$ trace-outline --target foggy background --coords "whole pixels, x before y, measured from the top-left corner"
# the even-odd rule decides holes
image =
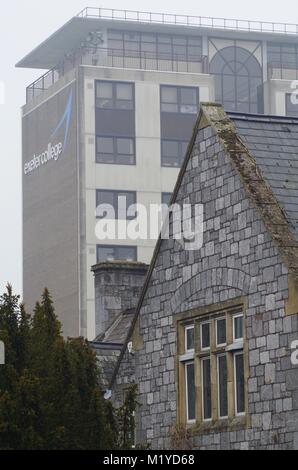
[[[286,23],[298,23],[298,12],[293,1],[285,0],[281,3],[275,4],[258,0],[251,0],[245,3],[238,0],[233,0],[201,2],[193,0],[185,0],[181,2],[177,0],[145,0],[141,1],[131,0],[95,1],[81,0],[41,2],[40,0],[11,0],[1,4],[0,21],[0,44],[1,62],[0,85],[0,135],[1,139],[0,192],[0,214],[1,220],[0,243],[0,294],[2,293],[6,283],[10,281],[16,293],[22,294],[22,216],[21,183],[22,170],[21,165],[21,115],[20,108],[25,102],[25,90],[28,85],[45,72],[37,70],[15,69],[14,65],[42,41],[82,9],[88,6],[184,14],[199,16],[207,16],[270,21]],[[3,85],[5,89],[4,97],[6,102],[1,104]]]

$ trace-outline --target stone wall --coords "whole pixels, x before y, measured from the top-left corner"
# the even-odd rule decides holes
[[[171,448],[170,434],[177,417],[177,378],[175,374],[177,347],[175,316],[192,309],[242,297],[246,298],[246,335],[248,346],[249,378],[247,385],[248,397],[248,410],[250,425],[236,430],[226,429],[220,432],[197,433],[192,440],[193,448],[206,449],[288,449],[298,448],[298,369],[291,364],[291,343],[298,338],[298,315],[285,316],[285,302],[288,298],[288,270],[283,264],[258,212],[246,195],[238,174],[231,165],[230,159],[223,151],[217,135],[208,127],[198,133],[197,140],[177,197],[179,203],[204,204],[204,243],[202,249],[195,251],[186,251],[174,240],[162,240],[160,250],[140,314],[140,334],[145,344],[136,355],[136,375],[135,380],[139,387],[138,441],[151,443],[153,449]],[[125,360],[119,372],[118,383],[122,382],[127,364]]]

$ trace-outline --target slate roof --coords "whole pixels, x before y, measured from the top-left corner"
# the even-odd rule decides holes
[[[243,142],[248,148],[255,159],[262,173],[265,180],[270,186],[281,208],[284,210],[292,231],[298,240],[298,118],[289,118],[266,116],[244,115],[228,113],[235,126],[238,133]]]
[[[278,249],[280,255],[294,280],[298,283],[298,119],[280,117],[226,113],[221,105],[214,103],[202,103],[200,112],[196,122],[183,164],[169,205],[174,203],[183,180],[195,143],[198,131],[202,127],[210,126],[218,136],[222,146],[240,177],[247,195],[251,200],[260,214],[266,227]],[[161,244],[161,237],[159,237],[134,317],[125,342],[118,359],[110,384],[111,389],[115,381],[128,344],[133,334],[138,318],[155,266]]]
[[[135,313],[135,309],[130,309],[120,314],[109,329],[105,334],[98,337],[95,341],[105,342],[103,343],[123,344],[126,338],[127,332],[128,332],[133,319]]]
[[[125,342],[133,320],[135,315],[135,309],[129,309],[120,314],[106,333],[99,336],[92,342],[90,344],[96,354],[101,374],[101,381],[103,389],[109,389],[109,386],[122,349]]]

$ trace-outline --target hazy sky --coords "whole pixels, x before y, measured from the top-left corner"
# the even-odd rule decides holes
[[[250,0],[249,2],[242,2],[238,0],[211,0],[207,2],[202,2],[191,0],[145,0],[141,1],[131,0],[96,1],[80,0],[73,0],[69,1],[53,0],[48,2],[37,0],[12,0],[1,3],[0,22],[0,50],[1,56],[0,97],[1,102],[3,84],[5,88],[5,103],[0,105],[0,136],[1,140],[0,193],[0,212],[1,216],[0,245],[0,293],[7,282],[12,283],[16,292],[21,293],[22,289],[22,254],[21,189],[21,120],[20,109],[25,100],[25,87],[45,72],[36,70],[23,70],[14,68],[15,63],[74,15],[87,6],[138,10],[187,14],[191,15],[262,20],[281,22],[298,23],[298,12],[294,1],[284,0],[275,4],[271,1]]]

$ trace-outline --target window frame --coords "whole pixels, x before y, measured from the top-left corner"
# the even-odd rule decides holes
[[[112,135],[108,135],[96,134],[96,164],[109,165],[114,165],[135,166],[136,164],[136,138],[129,136]],[[98,147],[98,139],[112,139],[113,149],[113,153],[107,155],[113,156],[113,161],[109,162],[101,161],[98,158],[100,154],[104,155],[108,153],[99,152]],[[126,140],[130,140],[132,144],[133,148],[133,154],[123,154],[118,152],[118,139]],[[124,163],[119,161],[119,155],[131,157],[131,163]]]
[[[195,325],[193,324],[194,325],[189,325],[185,327],[185,353],[194,353],[195,351]],[[189,330],[193,330],[194,340],[194,348],[192,349],[188,349],[187,334],[188,331],[191,331]]]
[[[177,367],[178,375],[185,374],[185,363],[194,361],[196,380],[200,381],[200,390],[196,387],[196,422],[207,425],[211,422],[215,427],[221,426],[221,422],[227,422],[227,425],[246,425],[248,417],[248,395],[247,382],[249,375],[249,366],[246,351],[245,309],[246,303],[242,305],[233,301],[227,301],[219,305],[215,305],[210,308],[200,308],[184,314],[179,314],[177,318],[178,338],[178,354],[180,354]],[[217,345],[217,320],[226,320],[226,345]],[[242,317],[243,327],[243,338],[235,344],[233,331],[235,318]],[[186,328],[191,328],[194,324],[194,351],[187,351],[186,334]],[[210,347],[202,347],[202,327],[209,324]],[[210,396],[205,404],[204,386],[209,386],[208,378],[204,376],[204,371],[210,366],[211,389],[207,389]],[[178,415],[183,423],[188,425],[186,412],[183,408],[183,401],[179,401]],[[237,390],[245,411],[238,413]],[[241,354],[243,361],[243,365],[238,361],[238,369],[243,375],[236,374],[236,360]],[[211,406],[211,418],[205,416],[205,409],[209,411]],[[185,376],[182,382],[179,380],[180,387],[185,387]],[[221,417],[221,408],[229,414]],[[206,360],[210,360],[209,365],[204,364]],[[223,398],[224,407],[220,404]],[[178,386],[178,395],[181,390]],[[224,364],[222,357],[226,358]],[[233,420],[239,417],[239,421]],[[238,377],[238,386],[236,381]]]
[[[161,166],[164,168],[176,168],[180,169],[186,155],[183,150],[183,146],[184,144],[186,149],[185,151],[186,153],[189,142],[186,140],[179,139],[175,139],[161,138],[160,142],[161,148]],[[176,161],[178,165],[174,165],[167,163],[165,163],[165,159],[170,157],[165,156],[164,153],[164,149],[163,145],[167,142],[175,142],[177,145],[178,152]],[[179,153],[181,155],[180,157],[180,161],[178,161],[179,157]]]
[[[201,396],[202,404],[202,421],[205,423],[212,422],[213,418],[212,414],[212,382],[211,361],[211,357],[210,355],[202,358],[200,362],[201,362],[201,390],[202,398]],[[205,418],[204,399],[205,401],[204,384],[204,362],[207,362],[205,361],[209,361],[210,365],[210,383],[211,393],[210,397],[211,403],[211,417],[209,418]]]
[[[101,244],[97,244],[96,249],[96,254],[97,264],[108,262],[117,261],[125,261],[129,262],[132,261],[134,262],[138,260],[138,247],[134,245],[133,246],[129,245],[113,245]],[[111,248],[120,250],[120,249],[124,248],[125,249],[130,249],[134,250],[134,255],[135,253],[134,259],[130,260],[121,258],[119,260],[116,256],[113,260],[101,260],[100,262],[98,255],[98,251],[102,248],[106,248],[111,249]]]
[[[124,111],[133,112],[135,109],[135,83],[129,81],[107,80],[95,80],[95,108],[98,110],[109,110]],[[112,106],[104,107],[98,105],[98,100],[103,99],[103,98],[98,97],[97,92],[98,88],[97,87],[101,84],[107,84],[111,85],[112,89],[112,96],[111,100],[113,104]],[[132,95],[132,100],[121,100],[117,98],[117,85],[128,85],[131,87]],[[125,101],[131,103],[131,107],[127,108],[123,108],[118,106],[116,102]]]
[[[210,352],[211,350],[211,320],[207,320],[209,321],[202,321],[200,324],[200,348],[201,352]],[[209,347],[203,347],[203,341],[202,329],[203,325],[205,325],[208,324],[209,326]]]
[[[215,329],[216,347],[218,348],[222,348],[227,346],[227,320],[225,316],[224,317],[220,317],[215,319]],[[225,320],[225,327],[226,331],[225,334],[226,338],[226,342],[224,343],[218,343],[218,322],[224,320]]]
[[[229,410],[228,408],[228,414],[225,416],[221,416],[220,413],[221,404],[220,393],[220,389],[219,370],[219,359],[223,357],[227,358],[226,359],[227,364],[228,362],[228,359],[226,351],[225,353],[218,354],[216,358],[217,366],[217,398],[218,404],[217,402],[218,415],[218,419],[221,420],[227,420],[228,418]],[[228,397],[228,364],[227,365],[227,399]],[[227,401],[227,407],[229,408],[228,403]]]
[[[292,110],[289,110],[289,100],[291,100],[291,97],[292,93],[286,93],[285,96],[285,102],[286,116],[292,118],[290,117],[297,118],[298,116],[298,104],[294,105],[292,102],[291,105],[293,107],[297,106],[297,111]],[[296,92],[297,94],[297,91]]]
[[[183,86],[167,84],[160,84],[160,110],[161,114],[192,115],[197,115],[199,110],[200,102],[200,87],[192,86]],[[195,91],[196,97],[196,112],[186,112],[182,111],[182,107],[187,105],[182,103],[182,94],[183,90],[191,90]],[[176,89],[177,102],[173,104],[177,104],[177,111],[169,111],[163,109],[163,105],[172,104],[173,103],[167,103],[163,101],[163,89]],[[194,106],[193,104],[188,106]]]
[[[115,220],[124,220],[128,221],[133,220],[136,218],[136,213],[134,217],[129,217],[126,212],[126,218],[124,219],[119,219],[119,198],[122,194],[129,195],[133,195],[135,200],[136,201],[132,204],[137,204],[137,191],[116,190],[106,189],[96,189],[96,211],[99,204],[98,197],[99,193],[102,193],[113,194],[113,207],[115,212],[115,216],[116,216]],[[100,220],[104,219],[106,217],[99,217],[96,213],[96,218]],[[127,210],[129,207],[131,206],[127,206]]]
[[[243,343],[244,339],[244,317],[243,313],[235,313],[237,314],[233,314],[232,318],[233,326],[232,324],[233,332],[233,343]],[[238,318],[242,318],[242,337],[237,339],[236,340],[235,331],[235,319],[237,319]]]
[[[185,362],[184,366],[185,370],[185,386],[186,394],[185,392],[186,404],[186,420],[187,424],[195,424],[196,422],[196,418],[192,419],[189,418],[189,398],[188,391],[189,393],[188,378],[187,369],[189,366],[193,366],[194,368],[194,388],[195,386],[195,362],[194,360],[192,361]],[[195,417],[196,415],[196,399],[195,401]]]
[[[246,416],[246,411],[240,413],[237,411],[238,407],[237,387],[237,379],[236,374],[237,376],[236,365],[236,358],[239,356],[243,356],[243,362],[244,360],[244,351],[242,350],[240,351],[235,351],[233,354],[233,358],[234,378],[234,396],[235,412],[235,416],[237,417],[241,417]],[[244,397],[244,409],[245,407],[245,395]],[[245,363],[244,365],[244,374],[245,372]]]
[[[169,206],[171,199],[173,193],[167,192],[162,192],[161,197],[161,203],[165,205]],[[165,198],[168,198],[169,202],[167,202],[166,203]]]
[[[197,62],[202,61],[203,51],[203,40],[201,35],[166,34],[157,32],[155,33],[136,31],[132,32],[130,36],[128,32],[124,30],[115,30],[109,28],[107,33],[108,39],[108,55],[114,55],[114,51],[122,53],[123,57],[129,57],[138,58],[142,57],[160,61],[158,60]],[[136,50],[131,50],[126,46],[131,43],[137,44]],[[111,41],[117,41],[121,47],[110,47]],[[177,52],[177,47],[178,49],[184,46],[185,50],[183,54]],[[166,45],[169,52],[161,52],[161,50]],[[148,44],[152,45],[149,51],[144,50]]]

